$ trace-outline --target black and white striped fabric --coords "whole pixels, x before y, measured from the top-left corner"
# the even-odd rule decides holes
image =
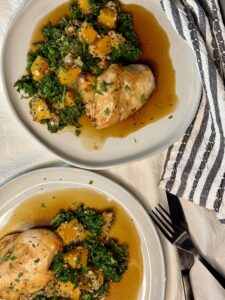
[[[160,186],[174,194],[187,199],[207,208],[216,211],[221,222],[225,223],[225,30],[221,15],[220,8],[217,0],[161,0],[161,4],[165,12],[177,31],[189,44],[195,52],[201,76],[203,87],[203,94],[198,112],[193,122],[181,139],[168,149]]]

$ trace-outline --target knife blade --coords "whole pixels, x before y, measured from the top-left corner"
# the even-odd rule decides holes
[[[223,19],[224,25],[225,23],[225,4],[224,0],[220,0],[218,1],[219,3],[220,8],[221,10],[221,14]]]
[[[186,300],[194,300],[194,296],[192,290],[190,278],[189,274],[190,270],[194,263],[194,259],[193,255],[189,253],[182,250],[178,249],[178,253],[180,261],[181,267],[181,272],[184,291],[185,297]],[[187,224],[179,198],[177,196],[173,195],[168,192],[166,192],[168,204],[171,216],[172,222],[174,223],[178,226],[184,226],[188,231],[188,227]]]

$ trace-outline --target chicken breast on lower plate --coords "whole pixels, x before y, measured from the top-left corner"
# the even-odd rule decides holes
[[[51,271],[49,271],[49,267],[55,254],[61,249],[62,245],[58,237],[51,231],[44,229],[32,229],[25,232],[12,234],[0,240],[0,298],[7,300],[17,300],[24,294],[26,295],[35,293],[44,287],[53,277]]]
[[[109,127],[129,117],[142,107],[148,100],[155,87],[155,80],[152,72],[148,66],[140,64],[129,65],[124,67],[115,63],[109,67],[106,71],[96,78],[95,76],[88,74],[81,76],[78,83],[79,91],[82,96],[85,106],[85,110],[93,125],[96,129],[101,129]]]

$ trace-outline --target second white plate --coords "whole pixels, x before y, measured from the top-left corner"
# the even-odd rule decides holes
[[[106,195],[109,201],[113,200],[119,203],[134,221],[136,227],[140,236],[142,253],[144,265],[144,274],[142,286],[137,300],[163,300],[165,291],[165,272],[163,254],[158,235],[150,218],[144,209],[137,200],[133,196],[120,186],[107,178],[91,172],[70,168],[48,168],[28,173],[15,179],[0,189],[0,227],[2,227],[8,220],[16,207],[24,201],[36,195],[52,191],[78,188],[93,189],[97,192]],[[89,185],[90,180],[93,180],[93,185]]]

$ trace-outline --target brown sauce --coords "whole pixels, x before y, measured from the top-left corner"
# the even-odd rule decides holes
[[[123,11],[124,10],[132,13],[134,22],[134,29],[138,36],[141,42],[141,48],[143,53],[140,62],[149,66],[152,70],[156,79],[156,90],[151,96],[149,101],[136,113],[124,121],[109,128],[98,130],[94,128],[89,120],[86,116],[81,119],[82,129],[82,133],[80,137],[84,146],[90,150],[101,148],[107,139],[111,137],[116,138],[123,138],[143,127],[164,117],[171,114],[174,111],[177,104],[177,98],[175,88],[176,82],[175,73],[169,53],[170,45],[167,35],[160,26],[154,15],[144,8],[136,4],[126,5],[122,4]],[[33,35],[32,42],[36,42],[43,38],[40,30],[42,26],[50,21],[55,24],[61,17],[69,14],[69,2],[67,0],[64,4],[58,7],[40,21],[37,26]]]
[[[4,227],[0,229],[0,238],[11,233],[39,226],[48,225],[49,223],[59,211],[61,209],[67,209],[72,207],[74,203],[84,203],[88,206],[100,209],[109,208],[113,208],[116,218],[111,230],[109,236],[116,238],[122,243],[127,243],[129,248],[129,264],[128,269],[122,278],[121,282],[111,284],[110,289],[110,294],[104,299],[109,300],[119,300],[123,299],[136,300],[142,283],[143,273],[143,266],[142,255],[140,245],[140,239],[134,224],[129,215],[125,212],[123,208],[114,201],[109,202],[105,196],[90,189],[69,189],[37,195],[30,199],[24,202],[15,209],[10,219]]]

